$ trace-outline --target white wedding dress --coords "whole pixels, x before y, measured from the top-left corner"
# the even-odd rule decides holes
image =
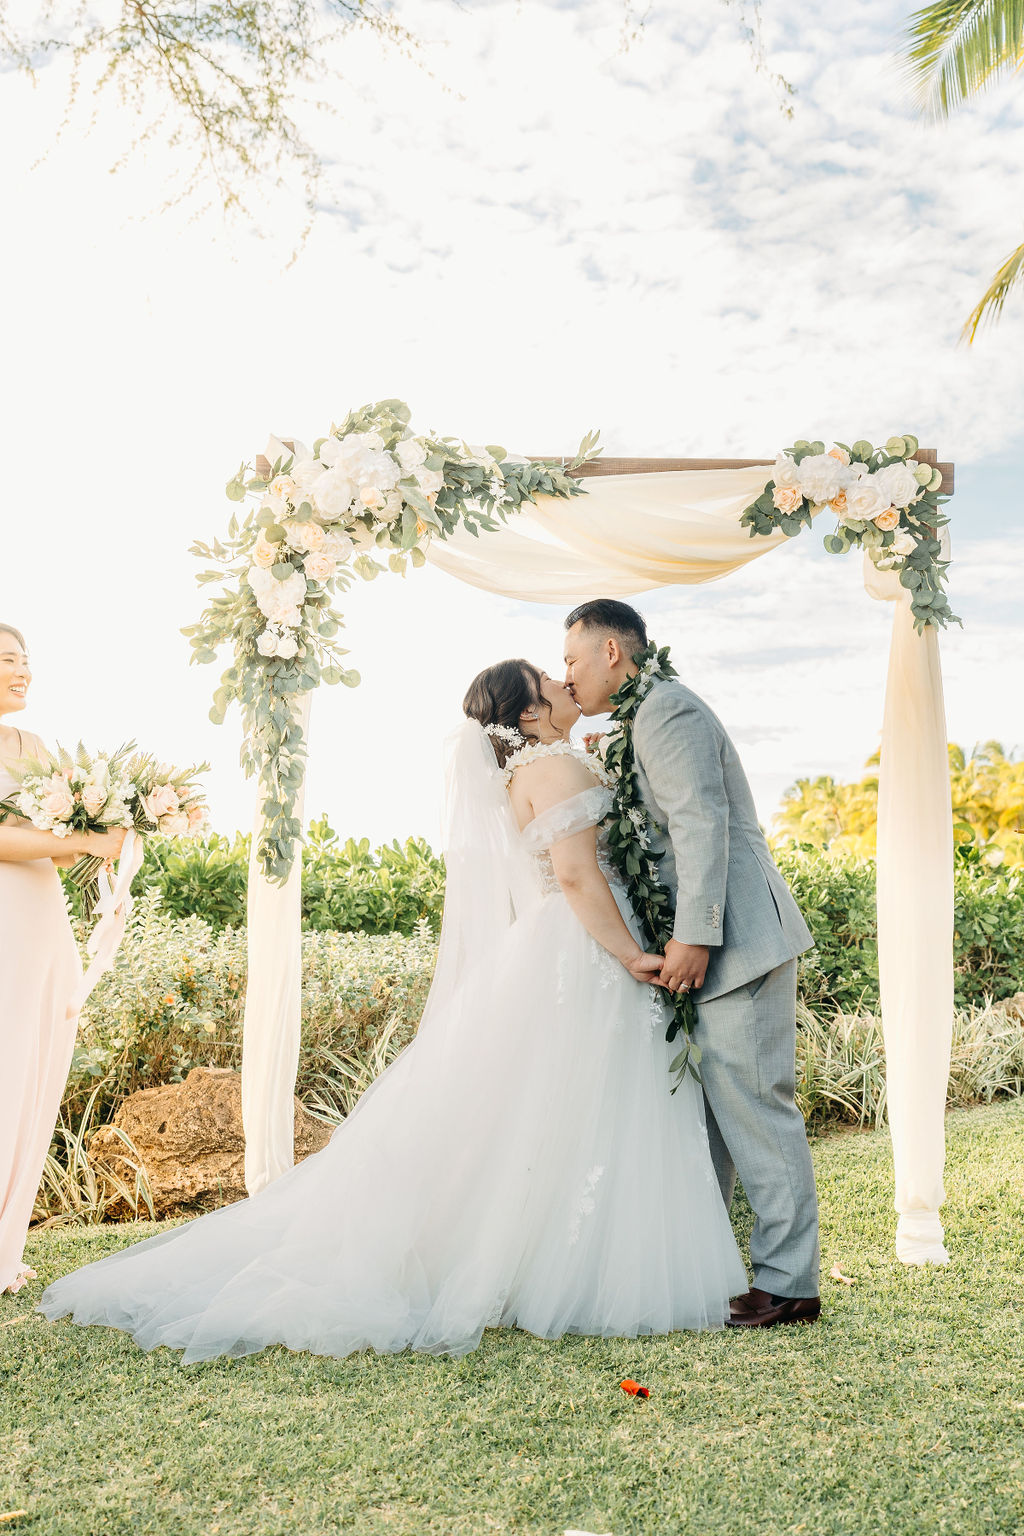
[[[41,1298],[44,1314],[125,1329],[146,1350],[163,1344],[184,1350],[184,1362],[255,1352],[272,1343],[340,1358],[360,1349],[462,1354],[476,1347],[486,1326],[516,1326],[547,1339],[570,1333],[630,1336],[720,1327],[748,1281],[712,1169],[698,1086],[690,1079],[671,1097],[665,1003],[589,937],[558,888],[547,850],[556,839],[601,822],[612,799],[601,783],[564,801],[518,833],[488,738],[473,722],[457,732],[444,925],[435,979],[417,1038],[366,1093],[326,1146],[255,1196],[131,1247],[57,1281]],[[624,916],[638,935],[623,889],[601,851],[602,864]]]

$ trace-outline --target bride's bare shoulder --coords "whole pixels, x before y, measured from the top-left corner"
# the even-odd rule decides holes
[[[594,778],[576,751],[545,752],[541,747],[523,753],[518,763],[508,763],[511,773],[509,791],[514,804],[520,810],[529,809],[534,815],[554,804],[593,786]]]

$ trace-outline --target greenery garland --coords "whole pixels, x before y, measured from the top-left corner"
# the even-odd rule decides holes
[[[294,807],[304,778],[306,746],[297,704],[320,683],[358,685],[359,674],[339,664],[346,653],[336,641],[344,620],[332,604],[335,592],[347,590],[356,576],[370,581],[387,569],[401,575],[426,563],[425,547],[432,538],[446,540],[461,523],[472,535],[493,530],[537,494],[568,498],[586,493],[570,472],[598,454],[596,432],[587,435],[572,463],[510,458],[502,447],[471,448],[459,439],[410,432],[410,408],[399,400],[387,400],[352,411],[309,451],[273,440],[268,454],[269,472],[261,475],[244,463],[225,489],[230,501],[255,503],[243,516],[232,515],[226,540],[194,544],[190,552],[220,567],[199,573],[200,584],[227,580],[224,590],[183,633],[191,640],[193,662],[212,663],[220,646],[230,644],[234,656],[215,692],[211,720],[220,725],[231,702],[239,702],[243,723],[242,765],[248,776],[259,775],[263,814],[257,849],[267,878],[282,885],[288,878],[303,832]]]
[[[940,509],[949,498],[940,496],[942,471],[913,457],[920,445],[912,434],[903,434],[876,448],[867,439],[825,450],[824,442],[800,440],[779,455],[763,492],[742,514],[741,525],[749,527],[751,537],[782,531],[789,538],[811,525],[813,515],[830,508],[838,518],[836,529],[824,538],[825,549],[839,555],[860,546],[880,570],[892,570],[909,593],[916,630],[962,622],[951,610],[944,589],[949,562],[942,560],[941,528],[950,522]]]
[[[636,713],[657,680],[677,677],[667,646],[659,649],[653,643],[633,657],[638,669],[611,697],[613,726],[602,747],[602,757],[615,780],[613,805],[605,823],[610,855],[624,882],[628,898],[640,924],[647,946],[653,952],[662,953],[673,935],[674,907],[670,891],[660,880],[657,862],[649,856],[651,826],[636,774],[633,730]],[[697,1022],[696,1002],[690,990],[673,994],[673,1010],[665,1038],[670,1043],[681,1033],[681,1049],[669,1065],[674,1078],[673,1095],[688,1073],[699,1082],[700,1048],[692,1038]]]

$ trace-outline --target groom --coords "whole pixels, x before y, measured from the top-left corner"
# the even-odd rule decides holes
[[[633,740],[638,781],[654,830],[652,847],[675,903],[674,937],[667,943],[660,980],[671,992],[699,988],[698,1035],[710,1147],[726,1207],[730,1207],[738,1174],[756,1217],[750,1247],[755,1286],[732,1303],[730,1326],[747,1328],[817,1320],[820,1311],[817,1198],[804,1121],[795,1103],[796,956],[814,943],[759,827],[751,792],[733,744],[711,709],[690,689],[675,681],[657,680],[636,712]],[[632,657],[648,645],[645,622],[631,606],[614,600],[596,600],[579,606],[565,619],[567,686],[585,716],[608,712],[612,696],[637,669]]]

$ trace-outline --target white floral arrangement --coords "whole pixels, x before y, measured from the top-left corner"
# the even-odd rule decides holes
[[[409,408],[400,400],[386,400],[351,412],[310,448],[271,438],[263,474],[243,464],[226,488],[232,502],[251,502],[244,516],[232,515],[226,540],[194,544],[191,552],[221,567],[200,573],[199,583],[227,580],[225,591],[208,605],[198,624],[186,628],[196,663],[212,662],[220,645],[231,644],[234,657],[215,692],[211,718],[221,724],[230,702],[239,701],[244,719],[243,768],[259,777],[264,810],[257,848],[267,877],[282,884],[288,877],[302,833],[293,808],[304,773],[305,743],[296,708],[298,697],[321,683],[358,685],[359,674],[339,664],[346,653],[336,642],[343,621],[331,601],[357,577],[370,581],[388,569],[400,575],[424,565],[429,541],[447,538],[461,522],[473,535],[492,530],[537,493],[568,498],[586,491],[569,473],[597,454],[597,434],[588,434],[571,464],[514,458],[497,446],[471,446],[460,439],[411,432]]]
[[[158,832],[167,836],[200,836],[207,828],[206,798],[195,776],[207,770],[207,764],[179,769],[138,752],[131,742],[114,752],[88,753],[80,742],[74,755],[59,747],[55,755],[22,759],[8,769],[19,785],[14,795],[0,802],[0,821],[12,815],[26,820],[34,827],[64,840],[76,833],[104,832],[113,828],[132,829],[142,834]],[[97,875],[103,861],[96,856],[84,856],[67,871],[70,881],[82,889],[86,915],[90,914],[98,892]]]
[[[777,529],[793,537],[819,513],[829,510],[837,516],[836,530],[824,538],[825,549],[838,555],[860,546],[879,569],[894,571],[910,594],[915,625],[919,631],[928,626],[942,627],[961,621],[952,613],[944,588],[949,561],[943,561],[940,529],[950,521],[940,510],[947,498],[941,497],[942,473],[937,467],[917,461],[918,439],[906,433],[875,449],[867,440],[825,448],[824,443],[801,440],[778,456],[763,494],[745,510],[740,522],[750,528],[751,536],[771,534]]]

